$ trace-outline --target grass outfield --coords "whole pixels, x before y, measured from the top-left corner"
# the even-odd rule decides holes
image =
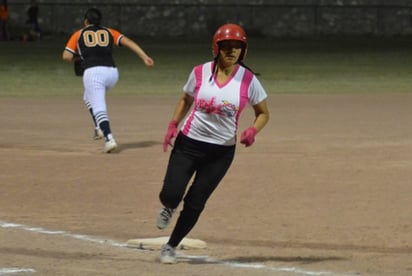
[[[409,93],[412,87],[412,55],[411,38],[374,39],[370,38],[346,39],[330,39],[282,40],[249,38],[249,49],[246,64],[260,74],[259,78],[269,93],[321,94],[348,93]],[[72,65],[62,61],[61,55],[67,36],[47,37],[41,41],[24,44],[20,41],[0,42],[0,63],[0,96],[36,97],[82,95],[82,79],[74,76]],[[192,42],[187,40],[157,40],[140,38],[136,40],[155,61],[155,67],[150,69],[145,67],[141,61],[128,49],[116,48],[114,55],[120,71],[120,80],[111,95],[174,95],[181,93],[183,85],[192,67],[197,64],[211,59],[211,46],[209,40]]]

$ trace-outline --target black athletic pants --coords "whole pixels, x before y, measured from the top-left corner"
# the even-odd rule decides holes
[[[208,199],[226,173],[230,166],[234,157],[235,151],[235,145],[231,146],[222,146],[194,140],[184,135],[180,132],[176,138],[174,147],[171,153],[162,189],[159,195],[160,200],[165,207],[176,209],[184,196],[184,205],[168,243],[175,248],[191,230],[194,226],[203,210]],[[185,192],[190,180],[195,173],[195,177],[185,196]]]

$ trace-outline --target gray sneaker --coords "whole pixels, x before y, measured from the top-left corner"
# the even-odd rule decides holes
[[[172,264],[176,263],[176,257],[175,248],[174,248],[168,244],[166,244],[162,246],[160,256],[160,262],[164,264]]]
[[[163,229],[167,227],[168,226],[175,211],[175,209],[164,207],[160,210],[158,217],[157,218],[157,226],[159,229]]]

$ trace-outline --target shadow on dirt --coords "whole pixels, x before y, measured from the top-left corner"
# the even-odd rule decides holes
[[[298,263],[301,264],[309,264],[325,262],[332,261],[342,261],[347,260],[346,258],[334,256],[310,256],[306,257],[298,256],[289,256],[285,257],[281,256],[240,256],[228,259],[214,260],[207,257],[202,257],[200,256],[196,257],[190,256],[192,257],[179,257],[180,261],[185,261],[190,264],[218,264],[229,263],[252,264],[260,264],[268,262]]]
[[[324,262],[329,261],[337,261],[346,260],[345,258],[332,256],[311,256],[305,257],[299,256],[293,257],[287,256],[289,257],[275,256],[241,256],[237,257],[231,258],[222,261],[226,262],[230,262],[251,263],[274,262],[279,262],[296,263],[307,264]]]

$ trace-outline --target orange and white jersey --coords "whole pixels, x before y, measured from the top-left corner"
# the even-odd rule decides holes
[[[82,61],[82,65],[84,69],[96,66],[105,66],[114,67],[116,66],[112,55],[112,49],[113,45],[119,46],[123,35],[118,31],[114,29],[95,25],[90,25],[77,31],[71,36],[66,45],[65,49],[75,55],[80,55]]]

